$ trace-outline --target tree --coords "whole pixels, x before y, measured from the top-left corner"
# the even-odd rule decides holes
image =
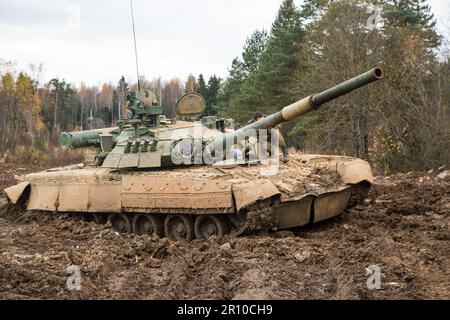
[[[58,135],[60,130],[72,129],[73,122],[76,122],[82,125],[86,118],[84,113],[87,112],[82,109],[80,104],[76,98],[75,92],[71,85],[67,83],[64,79],[62,81],[56,78],[49,81],[44,87],[42,113],[44,121],[47,125],[48,131],[53,133],[52,139],[56,141],[58,140]],[[52,128],[49,127],[50,124]]]
[[[266,41],[263,33],[257,33],[247,41],[243,56],[255,57],[255,55],[245,53],[257,53],[257,58],[249,61],[257,61],[257,69],[249,68],[255,72],[247,77],[236,95],[231,96],[229,106],[226,111],[226,115],[233,117],[241,122],[246,122],[256,110],[267,113],[272,113],[284,105],[289,103],[299,94],[293,90],[296,74],[301,67],[300,53],[301,45],[305,35],[300,12],[295,6],[293,0],[284,0],[273,23],[269,37]],[[254,64],[244,63],[244,69]],[[249,51],[251,44],[257,47]]]
[[[242,54],[242,59],[238,57],[233,59],[231,67],[229,70],[229,75],[224,84],[223,90],[219,92],[218,99],[218,110],[223,113],[229,113],[228,108],[232,97],[238,95],[245,81],[253,78],[259,69],[260,61],[262,55],[266,48],[268,39],[268,33],[264,30],[260,31],[256,30],[251,36],[246,39]]]
[[[20,72],[16,82],[16,86],[18,121],[26,125],[18,125],[21,131],[17,136],[24,137],[29,137],[31,145],[35,147],[36,141],[36,137],[39,131],[43,129],[44,125],[40,117],[41,107],[39,96],[37,95],[34,80],[28,75],[22,72]]]
[[[381,4],[383,7],[383,16],[387,25],[392,27],[401,28],[410,32],[419,34],[427,44],[428,48],[437,48],[440,44],[441,40],[435,29],[436,22],[434,16],[431,12],[431,9],[426,0],[380,0]]]
[[[103,83],[102,88],[98,98],[98,102],[100,107],[105,111],[109,110],[109,119],[108,124],[109,122],[111,126],[113,126],[115,121],[114,102],[114,94],[115,90],[114,86],[110,83]],[[144,90],[145,85],[145,81],[141,82],[141,90]]]
[[[119,81],[117,91],[118,98],[119,114],[119,118],[122,119],[126,116],[126,97],[128,89],[128,84],[125,80],[125,79],[123,75]]]
[[[383,48],[383,54],[385,63],[386,79],[380,85],[378,95],[380,102],[379,115],[383,124],[385,134],[377,137],[381,144],[379,148],[377,161],[386,171],[421,170],[440,165],[449,161],[448,123],[450,122],[448,100],[445,104],[445,95],[441,88],[448,79],[445,74],[445,64],[440,63],[430,49],[430,43],[416,33],[411,33],[409,27],[402,28],[386,26],[383,31],[385,34],[386,44]]]
[[[218,96],[221,85],[221,78],[216,76],[217,75],[214,75],[209,78],[207,88],[207,92],[205,97],[206,101],[206,114],[208,115],[212,115],[217,114],[218,111],[217,106],[218,100]]]
[[[59,97],[59,93],[61,86],[61,84],[58,79],[53,79],[48,83],[53,86],[55,93],[54,108],[53,127],[55,130],[58,126],[57,118],[58,110]]]
[[[415,169],[420,170],[448,163],[449,157],[448,124],[449,120],[448,101],[442,88],[448,79],[445,64],[438,61],[432,50],[433,45],[422,34],[411,29],[411,25],[393,21],[386,21],[380,29],[368,29],[366,23],[368,16],[366,9],[367,2],[345,0],[328,4],[318,19],[309,25],[303,56],[306,68],[297,75],[297,91],[308,94],[320,91],[377,65],[382,66],[385,71],[385,79],[327,104],[323,109],[298,119],[289,134],[292,141],[301,141],[301,146],[313,152],[355,155],[369,160],[376,166],[386,172],[391,172]]]
[[[274,106],[279,107],[291,100],[293,96],[299,96],[293,92],[294,78],[300,67],[300,57],[299,53],[305,33],[302,23],[300,11],[295,6],[293,0],[284,0],[280,8],[275,21],[272,26],[270,39],[266,50],[261,58],[260,79],[265,96],[265,103]]]
[[[243,51],[242,55],[243,63],[243,68],[246,74],[247,78],[256,73],[259,68],[260,59],[266,49],[268,39],[268,33],[264,30],[256,30],[246,41]]]
[[[1,136],[0,143],[0,152],[4,153],[13,146],[16,131],[14,126],[15,122],[14,120],[16,117],[15,108],[16,100],[14,78],[14,74],[8,71],[1,75],[0,88],[0,105],[2,114],[1,121],[0,132]]]
[[[204,78],[202,74],[200,74],[198,78],[198,85],[196,91],[196,92],[200,94],[204,97],[206,97],[208,93],[208,91],[206,83]]]
[[[187,92],[195,92],[197,88],[197,81],[194,75],[190,74],[188,77],[188,78],[185,85],[186,91]]]
[[[306,68],[297,74],[297,92],[302,92],[304,97],[312,93],[321,91],[371,68],[380,60],[381,35],[377,32],[373,32],[367,28],[365,22],[368,17],[366,6],[357,5],[356,1],[340,1],[329,5],[320,19],[310,25],[303,56]],[[310,148],[316,145],[323,149],[318,152],[353,154],[361,158],[369,160],[369,135],[370,125],[369,121],[370,113],[376,108],[377,103],[368,88],[364,88],[349,95],[329,103],[320,111],[302,118],[295,121],[295,125],[289,134],[292,140],[303,141],[302,147]],[[299,136],[304,137],[305,131],[315,134],[316,138],[308,146]]]
[[[244,64],[240,59],[236,57],[237,58],[233,59],[231,69],[229,69],[229,73],[228,77],[225,81],[224,85],[223,90],[219,90],[218,99],[218,111],[221,113],[225,113],[229,112],[228,110],[230,99],[235,95],[239,93],[244,82],[247,76],[245,71]]]
[[[327,5],[333,1],[334,0],[304,0],[302,5],[301,8],[301,17],[307,22],[305,23],[310,23],[315,21],[317,20],[325,13],[326,9],[325,9]]]
[[[175,78],[166,83],[163,90],[163,97],[162,102],[163,110],[165,115],[171,118],[176,118],[176,112],[175,107],[177,102],[183,94],[185,90],[181,81],[177,78]]]
[[[41,102],[35,86],[36,82],[25,72],[21,72],[17,75],[11,72],[5,72],[0,79],[0,104],[2,107],[2,120],[0,123],[0,152],[4,154],[8,150],[14,152],[18,147],[27,145],[36,146],[37,138],[44,126],[40,116],[41,108]]]

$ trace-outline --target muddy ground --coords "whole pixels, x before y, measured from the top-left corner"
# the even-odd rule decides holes
[[[144,236],[119,235],[108,227],[74,220],[64,215],[36,214],[3,207],[0,214],[0,299],[7,299],[225,299],[450,299],[450,181],[436,179],[436,171],[431,173],[412,173],[378,178],[365,203],[330,221],[294,230],[236,238],[213,239],[188,243],[172,243],[166,239],[157,239]],[[71,264],[81,267],[81,291],[68,291],[66,285],[66,270]],[[11,176],[31,169],[0,165],[0,187],[14,183]],[[367,289],[367,268],[372,265],[379,266],[381,273],[381,289]]]

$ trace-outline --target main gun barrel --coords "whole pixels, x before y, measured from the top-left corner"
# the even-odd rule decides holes
[[[224,155],[229,152],[230,146],[242,139],[254,134],[257,130],[264,129],[271,129],[284,122],[290,121],[311,111],[319,109],[323,104],[339,97],[368,84],[383,78],[383,69],[376,67],[362,74],[333,87],[318,94],[309,96],[283,108],[279,111],[269,116],[254,122],[235,131],[224,135],[213,142],[214,149],[219,153]]]
[[[315,95],[309,96],[290,105],[285,107],[280,111],[265,118],[255,122],[236,131],[235,135],[241,134],[250,129],[256,130],[273,128],[279,124],[296,118],[311,111],[319,109],[323,104],[337,98],[363,86],[367,85],[372,82],[379,80],[383,78],[383,70],[380,68],[374,68],[362,74]]]

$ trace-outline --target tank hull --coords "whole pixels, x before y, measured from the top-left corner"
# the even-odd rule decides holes
[[[168,216],[188,217],[196,230],[195,225],[200,216],[223,220],[228,230],[247,231],[255,229],[269,229],[276,230],[292,228],[329,219],[340,214],[347,208],[361,201],[373,182],[370,167],[367,162],[355,158],[314,155],[300,155],[294,154],[289,163],[273,167],[261,164],[249,166],[203,166],[165,170],[139,171],[124,171],[95,167],[74,166],[49,170],[24,176],[19,184],[6,189],[5,192],[11,202],[16,203],[21,199],[25,201],[27,210],[96,215],[98,220],[105,221],[112,216],[127,220],[125,232],[134,231],[139,233],[140,224],[133,222],[138,215],[147,217],[156,221],[152,229],[154,233],[164,234],[163,230],[154,230],[157,224],[161,226]]]

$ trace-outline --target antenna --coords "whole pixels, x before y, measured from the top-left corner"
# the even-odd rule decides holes
[[[135,25],[134,19],[133,0],[130,0],[131,12],[132,17],[133,35],[134,41],[135,53],[136,67],[137,75],[138,91],[140,91],[140,85],[139,70],[138,57],[136,40]]]

